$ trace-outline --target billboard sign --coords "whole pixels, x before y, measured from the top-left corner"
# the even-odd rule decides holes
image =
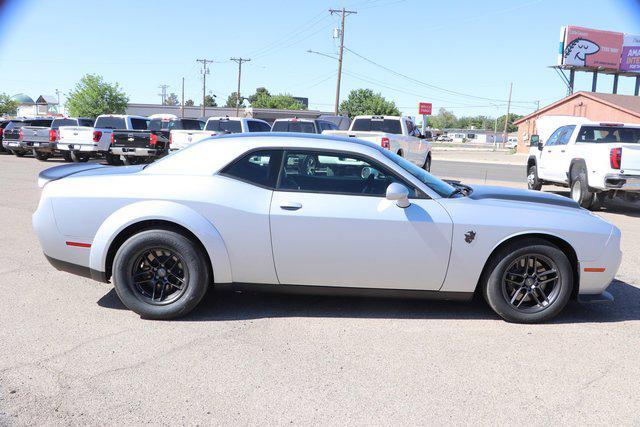
[[[578,67],[594,67],[615,70],[619,69],[623,43],[623,34],[618,32],[603,31],[573,26],[567,26],[564,30],[564,37],[561,44],[562,48],[561,61],[559,65],[568,65]]]
[[[625,34],[623,44],[620,65],[620,70],[628,72],[640,72],[640,35]]]
[[[422,115],[431,115],[432,113],[432,105],[431,103],[421,102],[419,104],[419,114]]]

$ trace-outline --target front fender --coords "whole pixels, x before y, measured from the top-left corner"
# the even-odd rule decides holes
[[[224,240],[215,226],[204,217],[189,207],[175,202],[167,201],[141,201],[123,207],[112,213],[100,226],[92,242],[90,257],[90,268],[100,272],[106,272],[106,259],[109,248],[118,234],[127,227],[137,223],[149,220],[161,220],[174,223],[186,228],[198,238],[205,248],[211,262],[215,283],[228,283],[232,282],[231,264]]]

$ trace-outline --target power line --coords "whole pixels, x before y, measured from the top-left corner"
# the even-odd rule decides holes
[[[506,100],[492,98],[482,97],[465,93],[455,91],[421,81],[380,64],[352,50],[345,46],[344,49],[366,61],[386,71],[421,85],[427,87],[447,93],[460,96],[489,101],[502,102],[506,102]],[[522,103],[531,104],[536,102],[530,101],[512,101],[512,103]]]

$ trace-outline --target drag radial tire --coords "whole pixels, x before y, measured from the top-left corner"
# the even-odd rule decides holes
[[[559,248],[545,240],[537,238],[526,238],[506,245],[494,254],[487,263],[481,279],[482,293],[489,306],[506,321],[518,323],[535,323],[548,321],[562,311],[571,296],[573,285],[573,276],[571,264],[567,257]]]
[[[170,230],[155,229],[140,232],[126,240],[118,250],[113,261],[113,280],[115,289],[123,304],[143,318],[152,319],[170,319],[184,316],[194,309],[204,296],[208,288],[210,279],[205,256],[197,244],[187,237]]]
[[[527,173],[527,179],[528,189],[532,190],[536,190],[538,191],[542,188],[542,184],[538,178],[537,167],[536,165],[532,165],[528,168]]]

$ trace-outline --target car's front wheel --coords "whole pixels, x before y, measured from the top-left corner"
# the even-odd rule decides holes
[[[527,181],[528,189],[533,190],[539,191],[542,187],[542,184],[538,176],[537,170],[537,166],[536,165],[532,165],[528,168],[527,173]]]
[[[198,246],[190,239],[176,232],[167,230],[147,230],[130,237],[117,251],[113,264],[113,278],[115,290],[124,305],[144,318],[155,319],[169,319],[184,316],[194,309],[204,296],[209,286],[209,273],[204,255]]]
[[[509,322],[524,323],[535,323],[547,321],[560,313],[567,303],[572,293],[573,279],[571,264],[565,253],[556,246],[542,239],[532,238],[510,243],[491,257],[483,276],[483,293],[486,301],[495,312]]]

